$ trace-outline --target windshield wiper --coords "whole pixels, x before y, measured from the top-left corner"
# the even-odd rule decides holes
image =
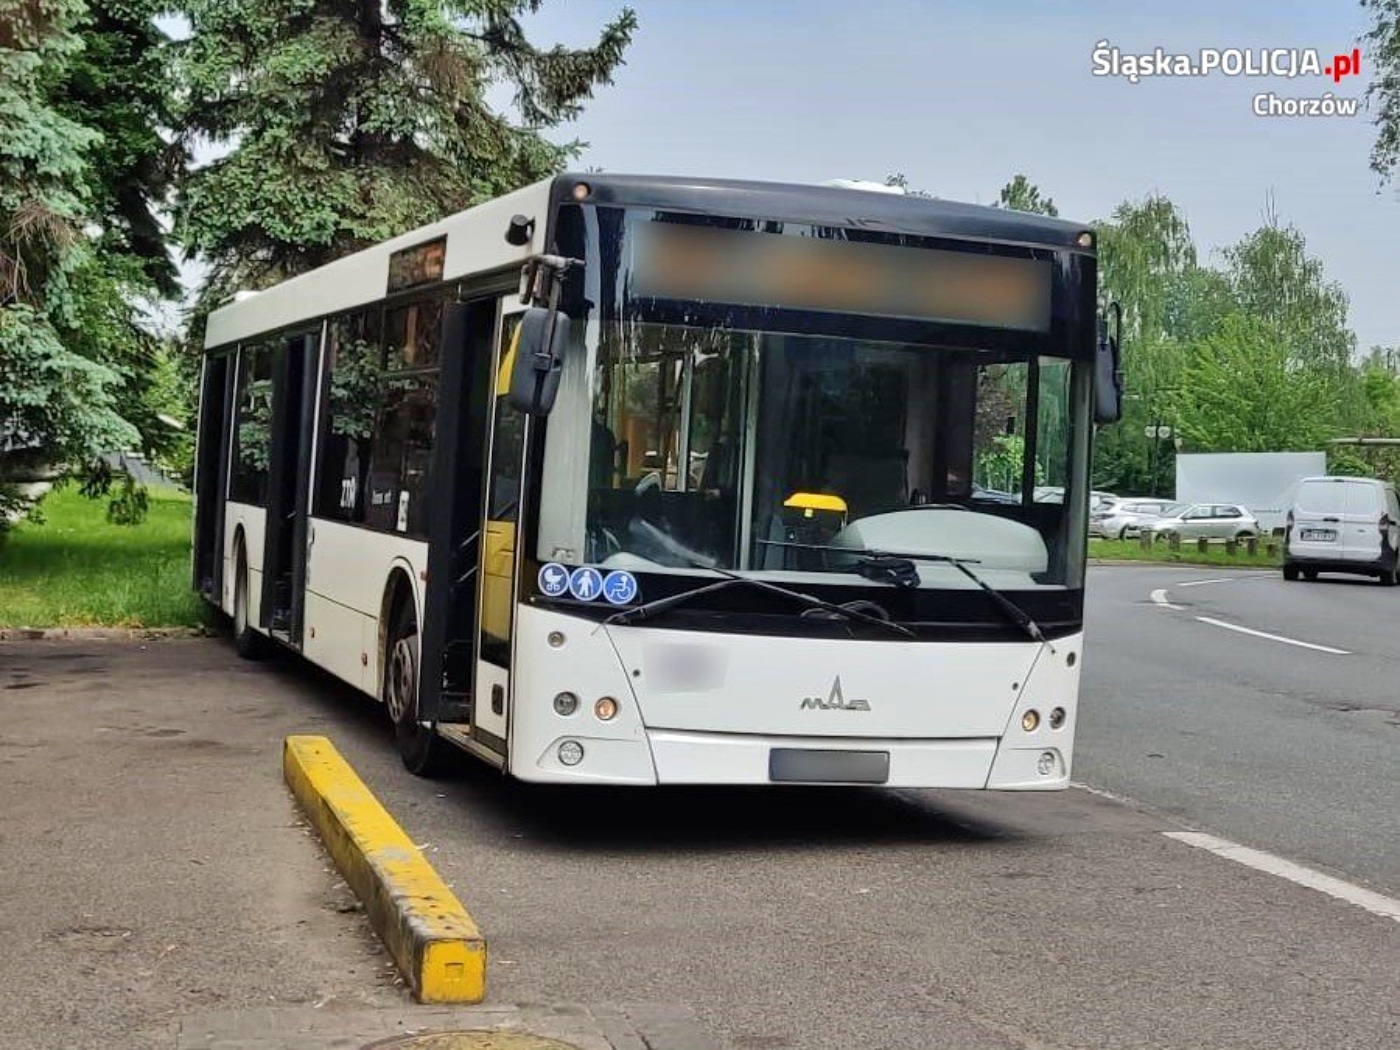
[[[614,614],[603,621],[604,626],[629,623],[650,618],[705,594],[740,585],[746,585],[773,592],[800,602],[814,609],[820,609],[839,616],[879,625],[908,637],[916,637],[913,631],[893,621],[838,604],[825,601],[814,596],[764,581],[740,575],[716,568],[695,565],[691,567],[718,573],[724,578],[714,583],[651,601]]]
[[[1055,650],[1033,618],[999,591],[992,587],[969,567],[981,561],[939,554],[898,552],[826,545],[760,540],[763,544],[839,553],[859,559],[852,570],[867,578],[900,586],[916,586],[920,583],[915,561],[951,564],[989,595],[1002,611],[1032,639],[1044,645],[1054,654]]]

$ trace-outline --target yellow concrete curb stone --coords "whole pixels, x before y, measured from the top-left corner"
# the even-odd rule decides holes
[[[286,782],[331,855],[343,877],[362,902],[374,928],[384,942],[417,1000],[423,1003],[479,1003],[484,999],[487,943],[473,919],[399,825],[392,818],[325,736],[288,736],[284,745],[283,765]]]

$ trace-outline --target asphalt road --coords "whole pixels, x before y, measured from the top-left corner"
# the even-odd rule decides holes
[[[727,1050],[1181,1048],[1391,1050],[1400,1043],[1400,924],[1303,886],[1193,848],[1163,834],[1195,826],[1383,887],[1395,868],[1394,770],[1365,771],[1394,752],[1387,717],[1374,727],[1325,706],[1340,694],[1326,678],[1300,678],[1317,651],[1278,652],[1251,635],[1219,639],[1187,609],[1150,608],[1152,589],[1174,604],[1220,602],[1197,615],[1254,617],[1259,630],[1301,630],[1278,608],[1293,595],[1264,580],[1177,589],[1192,573],[1118,568],[1095,572],[1077,776],[1134,801],[1080,791],[1027,795],[826,789],[662,790],[543,789],[512,782],[466,759],[455,777],[428,783],[403,771],[381,712],[354,693],[293,661],[247,665],[221,640],[0,645],[0,888],[0,1047],[203,1048],[197,1033],[218,1028],[241,1050],[320,1046],[287,1034],[307,1017],[344,1028],[337,1046],[364,1047],[412,1012],[315,843],[301,829],[280,777],[280,739],[292,731],[328,734],[473,911],[490,941],[488,1003],[534,1009],[572,1003],[692,1012],[709,1045]],[[1301,638],[1352,651],[1352,673],[1379,684],[1387,667],[1377,604],[1361,632],[1315,632]],[[1400,601],[1400,592],[1297,584],[1309,603]],[[1127,689],[1143,668],[1176,700]]]
[[[1193,568],[1104,567],[1092,569],[1075,779],[1131,798],[1192,825],[1400,897],[1400,589],[1383,588],[1367,578],[1325,577],[1314,583],[1283,581],[1279,573]],[[1223,622],[1291,640],[1285,642],[1222,627]],[[1343,652],[1330,652],[1289,643],[1301,642]]]

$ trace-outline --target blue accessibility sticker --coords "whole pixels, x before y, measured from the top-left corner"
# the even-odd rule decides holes
[[[569,590],[573,597],[582,601],[591,601],[597,598],[602,590],[603,582],[602,576],[596,569],[589,567],[575,568],[570,576],[569,581]]]
[[[627,604],[637,599],[639,587],[635,578],[631,573],[623,571],[612,571],[605,579],[603,583],[603,595],[609,603],[617,605]]]
[[[538,582],[541,592],[548,597],[560,597],[568,591],[570,574],[568,568],[556,563],[547,563],[541,567],[538,576]]]

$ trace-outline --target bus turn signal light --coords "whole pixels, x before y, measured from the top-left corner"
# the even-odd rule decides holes
[[[1030,733],[1034,731],[1038,728],[1040,721],[1040,716],[1036,710],[1032,709],[1026,711],[1023,715],[1021,721],[1021,726],[1024,732]]]
[[[597,700],[595,704],[594,711],[597,718],[603,721],[608,721],[615,717],[618,710],[618,704],[616,700],[610,697],[605,696]]]

